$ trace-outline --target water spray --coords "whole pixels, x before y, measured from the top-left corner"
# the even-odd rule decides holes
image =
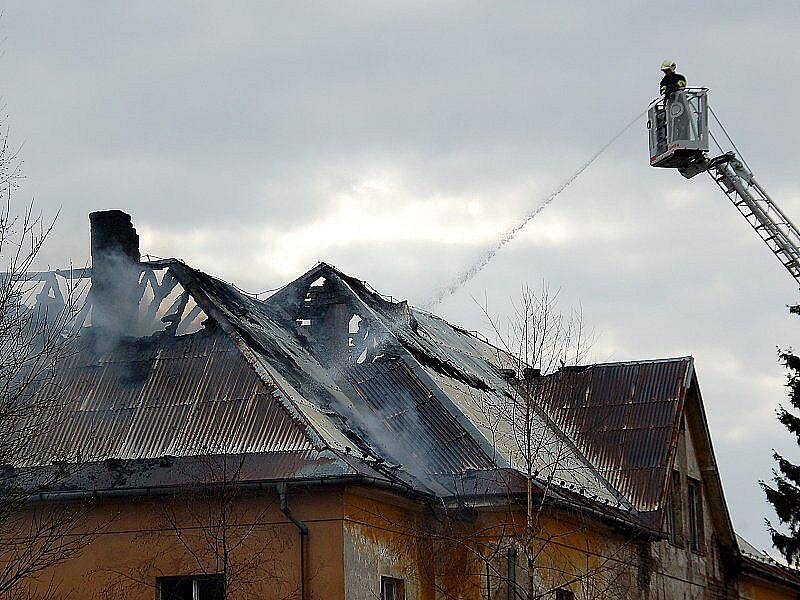
[[[448,284],[438,290],[422,304],[422,308],[429,310],[433,309],[445,299],[450,296],[478,274],[494,257],[502,248],[512,241],[523,228],[541,212],[619,138],[639,120],[645,114],[644,110],[627,124],[584,163],[567,179],[555,190],[548,195],[539,205],[529,212],[516,224],[505,232],[500,239],[481,254],[473,264],[461,272]]]

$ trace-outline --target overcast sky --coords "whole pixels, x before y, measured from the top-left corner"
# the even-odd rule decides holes
[[[692,84],[711,87],[711,100],[761,181],[787,212],[800,220],[796,99],[800,90],[799,3],[631,3],[435,2],[357,3],[39,2],[3,2],[2,94],[14,141],[23,144],[26,180],[18,200],[34,199],[47,212],[63,211],[41,267],[88,261],[88,211],[116,207],[132,213],[147,254],[177,257],[252,291],[277,288],[322,259],[394,296],[419,303],[464,267],[636,115],[658,91],[660,61],[672,57]],[[774,418],[775,407],[785,398],[784,373],[777,363],[776,347],[800,343],[800,320],[789,317],[784,305],[800,301],[797,286],[708,177],[686,181],[675,172],[649,168],[644,119],[613,146],[464,289],[438,307],[441,316],[472,329],[487,329],[473,297],[487,298],[491,312],[502,315],[523,284],[550,281],[566,306],[579,302],[598,335],[593,360],[628,360],[693,354],[728,500],[737,531],[763,547],[769,543],[762,519],[772,514],[756,481],[770,475],[772,447],[800,462],[800,452]]]

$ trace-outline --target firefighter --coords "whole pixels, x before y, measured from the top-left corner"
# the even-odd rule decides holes
[[[671,123],[669,136],[671,142],[677,140],[688,140],[690,135],[690,108],[687,102],[685,91],[687,82],[683,75],[676,73],[676,65],[674,61],[666,60],[661,63],[661,69],[664,74],[660,84],[660,91],[664,98],[669,121]]]
[[[672,94],[676,92],[685,90],[687,84],[686,79],[683,75],[676,73],[676,62],[669,60],[664,60],[661,65],[661,69],[664,75],[660,83],[660,93],[668,100]]]

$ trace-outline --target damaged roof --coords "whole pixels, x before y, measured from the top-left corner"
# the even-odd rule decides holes
[[[457,493],[460,478],[497,468],[526,471],[526,458],[518,446],[518,425],[497,419],[498,411],[514,408],[519,396],[504,370],[502,352],[469,332],[402,302],[390,301],[359,281],[322,262],[263,302],[176,259],[142,263],[140,316],[163,325],[142,329],[149,334],[125,338],[111,348],[97,347],[90,328],[81,336],[75,355],[58,370],[54,387],[62,392],[67,407],[50,443],[34,449],[21,465],[77,457],[135,461],[203,455],[258,455],[283,467],[261,470],[273,479],[314,476],[368,476],[424,493],[445,496]],[[564,373],[544,378],[554,393],[534,409],[530,421],[538,443],[531,467],[540,489],[630,512],[653,510],[659,492],[647,478],[663,467],[670,440],[669,432],[691,365],[690,358],[634,365],[598,365],[580,373]],[[595,421],[604,425],[597,433],[587,426]]]
[[[482,406],[508,407],[518,397],[511,383],[503,376],[496,348],[432,315],[415,310],[406,303],[389,301],[360,281],[349,277],[323,262],[263,302],[270,320],[296,333],[298,344],[321,364],[344,398],[305,394],[333,426],[367,452],[379,454],[411,476],[415,483],[434,493],[446,493],[441,488],[442,475],[506,466],[523,467],[512,442],[515,434],[494,426],[479,414]],[[628,502],[603,479],[569,439],[541,412],[533,415],[533,427],[541,435],[533,467],[544,486],[561,485],[617,506]]]

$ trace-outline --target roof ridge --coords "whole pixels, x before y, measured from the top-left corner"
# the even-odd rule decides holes
[[[307,271],[301,278],[320,267],[327,268],[345,280],[356,280],[360,282],[372,292],[389,302],[396,304],[406,302],[413,313],[418,313],[442,322],[458,332],[473,338],[502,352],[508,352],[476,333],[464,327],[449,321],[442,316],[413,305],[407,300],[398,300],[393,302],[385,298],[393,298],[393,296],[387,296],[375,290],[365,281],[349,275],[327,262],[319,261],[316,265]],[[685,361],[693,361],[694,357],[689,354],[669,357],[631,360],[627,361],[614,361],[600,362],[583,365],[587,367],[644,364],[650,364]],[[353,294],[359,296],[357,292],[348,286]]]
[[[624,361],[612,361],[587,364],[583,366],[590,367],[619,366],[628,366],[642,364],[654,364],[674,362],[693,362],[695,358],[691,355],[686,355],[680,356],[647,359],[643,359]]]

